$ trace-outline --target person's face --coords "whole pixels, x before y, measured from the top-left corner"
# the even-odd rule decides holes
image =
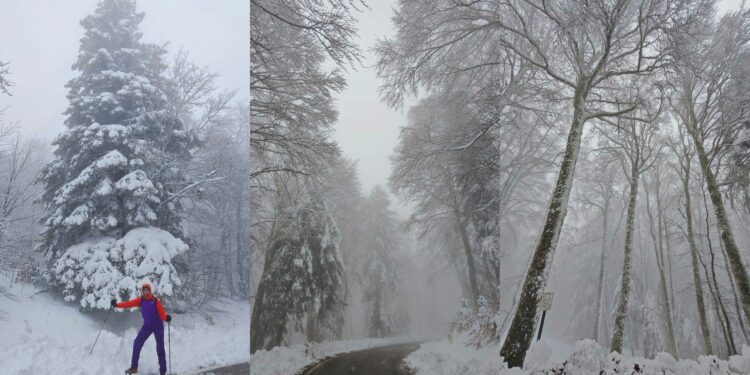
[[[142,295],[145,297],[150,297],[151,295],[151,291],[147,288],[143,288],[142,291]]]

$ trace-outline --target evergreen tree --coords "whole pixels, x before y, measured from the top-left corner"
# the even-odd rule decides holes
[[[333,217],[322,200],[315,197],[304,197],[300,202],[282,210],[274,225],[271,244],[266,255],[264,270],[256,295],[251,322],[251,352],[261,349],[270,349],[281,344],[287,331],[287,324],[291,320],[296,331],[305,331],[307,341],[319,341],[340,336],[343,325],[344,293],[344,271],[339,248],[340,238],[338,229]]]
[[[167,110],[166,96],[160,87],[163,81],[155,68],[165,51],[154,45],[142,43],[138,26],[145,14],[137,12],[133,0],[103,0],[97,6],[95,13],[84,18],[81,23],[85,30],[73,69],[80,74],[67,83],[69,107],[66,111],[65,130],[55,141],[55,160],[45,167],[40,181],[44,189],[41,199],[48,213],[43,220],[45,227],[40,250],[46,252],[51,267],[50,282],[62,290],[67,300],[80,299],[83,308],[106,308],[115,292],[125,297],[136,291],[138,281],[148,277],[163,295],[169,295],[179,280],[170,259],[188,248],[181,240],[180,207],[177,191],[185,180],[178,160],[189,159],[193,138],[183,127],[182,122]]]
[[[396,292],[398,275],[394,253],[397,249],[399,240],[398,225],[393,212],[388,208],[390,204],[386,191],[381,186],[376,186],[371,193],[366,203],[366,210],[368,218],[365,224],[368,233],[366,259],[363,268],[364,293],[363,298],[364,302],[371,303],[368,330],[370,337],[387,337],[394,333],[394,321],[389,315],[387,302]]]

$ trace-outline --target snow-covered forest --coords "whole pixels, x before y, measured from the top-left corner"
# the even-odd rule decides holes
[[[192,0],[89,0],[66,2],[31,0],[0,5],[0,264],[0,374],[199,374],[306,375],[371,374],[750,374],[750,7],[737,0]]]
[[[247,48],[238,43],[247,42],[247,4],[236,2],[213,6],[192,3],[203,16],[179,9],[184,3],[102,0],[55,4],[39,1],[0,5],[4,36],[0,48],[0,92],[2,96],[0,124],[0,289],[0,374],[121,373],[128,367],[133,340],[142,319],[138,309],[114,308],[115,303],[141,298],[146,284],[168,316],[162,338],[170,340],[170,373],[247,359],[247,334],[230,332],[233,326],[249,326],[248,298],[251,294],[249,216],[249,124]],[[146,344],[139,372],[156,374],[157,364],[152,344]],[[212,56],[211,42],[221,49],[230,45],[241,53],[225,52],[224,58],[235,58],[233,67]],[[229,43],[206,40],[203,44],[196,36],[209,32]],[[55,34],[24,33],[27,25]],[[140,307],[146,320],[146,305]]]
[[[251,0],[251,234],[253,295],[250,342],[257,373],[283,373],[284,352],[308,353],[318,343],[352,339],[408,336],[425,343],[404,360],[414,374],[501,374],[505,368],[523,367],[529,373],[748,373],[750,362],[750,282],[748,278],[750,137],[750,11],[740,3],[708,1],[614,0],[577,1],[497,0],[399,0],[386,5],[360,0],[299,1]],[[368,104],[370,86],[358,69],[376,76],[378,100],[402,119],[394,147],[388,150],[388,173],[373,177],[360,170],[366,151],[350,148],[351,134],[366,138],[373,119],[358,118],[361,133],[349,133],[337,114],[351,114],[352,94]],[[381,16],[374,39],[358,29]],[[542,310],[547,321],[541,334]]]

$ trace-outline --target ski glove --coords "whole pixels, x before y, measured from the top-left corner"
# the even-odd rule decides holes
[[[116,307],[117,302],[116,299],[112,299],[111,301],[111,305],[112,307]]]
[[[166,320],[168,323],[171,322],[172,318],[171,315],[167,314],[166,319]]]

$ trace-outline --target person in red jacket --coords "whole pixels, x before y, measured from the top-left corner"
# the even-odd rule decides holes
[[[130,368],[124,373],[129,374],[136,374],[138,366],[140,352],[146,340],[153,332],[156,342],[160,373],[162,375],[166,374],[166,362],[164,344],[164,328],[163,321],[171,322],[171,316],[167,314],[160,300],[153,295],[150,284],[144,283],[141,289],[141,296],[129,301],[117,303],[115,299],[111,300],[112,307],[123,308],[129,308],[140,307],[141,312],[144,323],[134,341]]]

